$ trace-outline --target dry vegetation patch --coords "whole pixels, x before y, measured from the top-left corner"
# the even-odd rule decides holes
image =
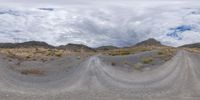
[[[111,65],[114,66],[117,64],[115,62],[111,62]]]
[[[141,71],[144,67],[142,63],[137,63],[133,65],[133,68],[137,70],[140,70]]]
[[[196,53],[200,53],[200,48],[183,48],[186,50],[190,52]]]
[[[121,56],[133,54],[140,52],[149,51],[153,49],[152,47],[146,47],[140,46],[140,47],[126,48],[119,49],[111,50],[108,51],[103,53],[103,54],[113,56]]]
[[[170,56],[174,55],[174,54],[176,51],[176,49],[171,47],[166,47],[162,46],[158,47],[160,46],[137,46],[139,47],[125,48],[111,50],[104,52],[103,53],[103,54],[113,56],[122,56],[126,55],[135,54],[141,52],[156,50],[160,51],[158,53],[158,55],[168,57],[166,56]]]
[[[85,53],[83,54],[79,52],[75,52],[67,50],[55,49],[38,48],[19,48],[5,49],[1,48],[0,51],[0,53],[7,55],[10,58],[24,60],[38,60],[42,59],[44,60],[54,57],[59,57],[73,55],[81,56],[81,57],[83,56],[85,57],[93,55],[95,54],[91,53]]]
[[[166,61],[170,59],[176,54],[177,50],[178,49],[172,48],[163,48],[159,49],[157,53],[159,55],[155,57],[158,58],[162,59]]]
[[[130,63],[126,61],[125,60],[123,64],[127,65],[134,68],[136,70],[142,71],[143,67],[144,69],[144,64],[140,63],[140,62],[133,64]]]
[[[43,71],[39,69],[22,69],[24,70],[20,70],[20,73],[24,75],[44,75],[44,71]]]
[[[147,58],[142,58],[142,63],[145,64],[149,64],[153,63],[154,59],[151,57],[145,57]]]

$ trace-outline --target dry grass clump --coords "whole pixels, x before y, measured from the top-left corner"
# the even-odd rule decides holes
[[[134,69],[139,70],[141,71],[143,68],[144,67],[142,63],[138,63],[133,65]]]
[[[40,58],[47,59],[50,57],[60,57],[64,55],[74,55],[74,53],[66,50],[51,49],[39,48],[14,48],[12,49],[0,49],[0,53],[5,54],[10,58],[12,58],[24,60],[29,60],[36,59]]]
[[[60,52],[58,52],[56,53],[55,54],[56,57],[61,57],[62,55],[62,53]]]
[[[135,64],[132,64],[126,61],[124,61],[123,64],[133,67],[135,70],[139,70],[140,71],[144,68],[143,64],[139,62]]]
[[[170,59],[172,58],[170,57],[173,57],[175,55],[176,51],[176,49],[172,48],[162,48],[156,53],[158,54],[157,58],[160,58],[165,60],[166,61]]]
[[[145,57],[147,58],[143,58],[142,61],[143,64],[150,64],[155,60],[151,57]]]
[[[121,49],[111,50],[107,52],[104,52],[104,54],[114,56],[121,56],[133,54],[140,52],[149,51],[153,49],[150,47],[145,47],[139,46],[141,47],[127,48]]]
[[[44,75],[44,71],[42,71],[38,69],[23,69],[25,70],[21,70],[20,73],[24,75]]]
[[[111,62],[111,65],[114,66],[117,64],[115,62]]]
[[[130,64],[126,61],[124,61],[123,64],[128,65]]]
[[[163,55],[164,54],[161,50],[160,52],[159,50],[158,55]]]
[[[186,48],[184,49],[190,52],[196,53],[200,53],[200,48]]]
[[[118,56],[119,55],[123,56],[124,55],[128,55],[132,53],[129,51],[123,50],[125,51],[120,50],[122,51],[118,50],[120,51],[110,52],[109,55],[114,56]]]
[[[51,49],[36,47],[32,47],[34,48],[13,48],[9,49],[5,48],[0,48],[0,53],[7,55],[10,59],[11,58],[23,60],[33,60],[44,59],[48,59],[57,57],[68,56],[81,56],[81,58],[87,57],[90,56],[94,55],[97,53],[87,52],[82,53],[80,52],[75,52],[67,50],[57,49]]]
[[[26,57],[27,59],[31,58],[31,55],[27,55]]]

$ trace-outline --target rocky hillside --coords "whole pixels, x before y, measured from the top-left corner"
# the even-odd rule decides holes
[[[138,43],[134,46],[163,46],[160,41],[158,41],[152,38],[149,39]]]
[[[28,41],[30,42],[16,43],[0,43],[0,48],[23,48],[36,47],[49,48],[55,48],[55,47],[48,44],[44,42],[34,41]]]
[[[58,46],[57,48],[60,49],[66,49],[71,51],[80,52],[81,50],[87,52],[96,52],[96,50],[85,45],[81,44],[71,44],[70,42],[70,44]]]
[[[80,51],[89,52],[104,51],[118,49],[120,48],[113,46],[103,46],[96,48],[92,48],[82,44],[72,44],[72,43],[65,45],[61,45],[56,47],[48,44],[44,42],[34,41],[27,41],[29,42],[17,43],[0,43],[0,48],[24,48],[35,47],[48,48],[52,49],[54,48],[59,49],[72,51],[77,52],[82,52]],[[152,38],[149,39],[144,41],[143,41],[139,43],[138,43],[134,46],[132,47],[139,46],[163,46],[160,42]],[[128,48],[127,46],[126,48]],[[122,47],[121,49],[123,49]]]
[[[187,44],[179,47],[192,48],[200,48],[200,43],[195,43],[193,44]]]

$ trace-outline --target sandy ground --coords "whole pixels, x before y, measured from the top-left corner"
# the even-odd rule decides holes
[[[165,63],[159,61],[144,70],[140,71],[130,68],[130,66],[124,65],[122,63],[126,58],[126,62],[130,63],[136,61],[141,57],[144,56],[153,54],[148,52],[122,57],[112,57],[99,55],[88,58],[84,60],[81,60],[76,57],[64,57],[51,61],[44,62],[34,61],[28,61],[20,62],[16,60],[8,60],[5,56],[1,55],[0,58],[0,100],[200,100],[200,55],[187,52],[182,50],[177,53],[173,58]],[[39,69],[39,72],[31,73],[23,73],[23,71],[29,69]],[[109,63],[114,61],[117,62],[115,66]]]

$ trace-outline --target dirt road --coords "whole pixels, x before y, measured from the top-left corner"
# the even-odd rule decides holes
[[[200,55],[187,52],[182,50],[175,56],[169,61],[162,65],[152,70],[148,70],[141,72],[128,72],[125,70],[120,70],[117,68],[108,64],[104,63],[102,57],[101,59],[97,56],[92,57],[88,59],[83,62],[70,64],[72,65],[66,69],[64,65],[56,66],[55,61],[50,64],[47,64],[48,66],[53,65],[46,70],[53,73],[48,73],[43,76],[32,76],[22,75],[13,70],[9,68],[9,62],[4,59],[0,56],[0,100],[200,100]],[[51,70],[56,67],[57,69]]]

